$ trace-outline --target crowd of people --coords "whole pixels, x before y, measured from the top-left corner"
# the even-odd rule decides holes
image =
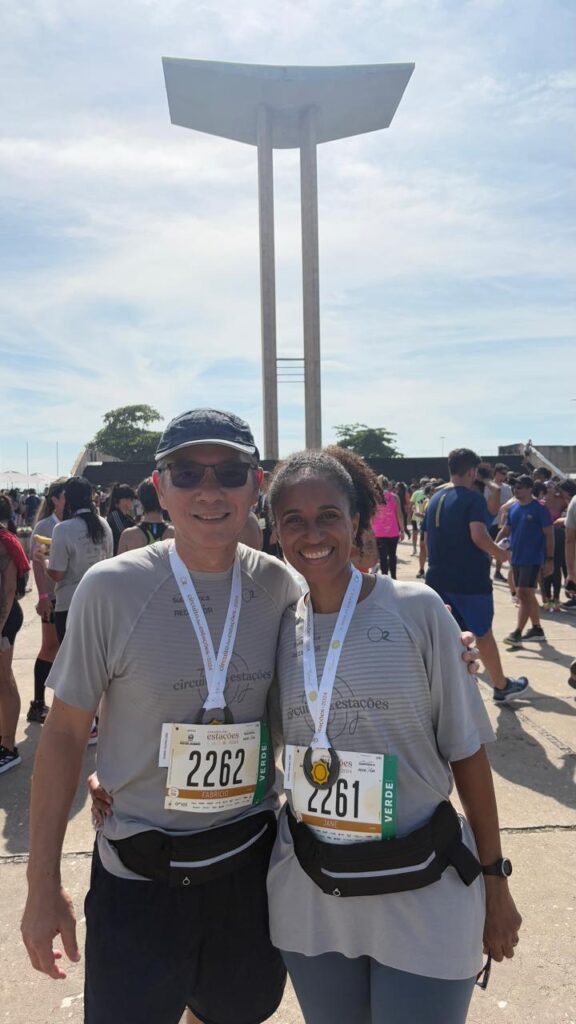
[[[42,725],[32,789],[29,895],[21,930],[33,966],[54,978],[66,976],[52,940],[59,934],[68,959],[79,959],[72,905],[60,882],[59,862],[66,824],[88,742],[98,742],[97,773],[89,780],[97,833],[86,912],[86,1024],[176,1024],[187,1007],[190,1021],[230,1024],[264,1021],[279,1007],[288,970],[307,1024],[349,1020],[359,1024],[464,1024],[475,982],[487,985],[491,961],[513,957],[521,921],[508,887],[511,866],[501,849],[495,796],[484,744],[495,740],[473,672],[479,650],[498,704],[523,696],[529,681],[504,676],[493,628],[493,579],[518,601],[517,627],[504,641],[510,647],[546,642],[540,616],[576,607],[576,486],[570,481],[510,474],[505,465],[488,466],[471,449],[457,449],[448,456],[449,481],[423,478],[408,484],[377,477],[363,459],[340,447],[297,453],[263,475],[250,427],[233,414],[198,408],[171,421],[158,444],[156,472],[136,489],[116,484],[104,504],[82,476],[54,481],[36,512],[29,552],[42,631],[28,721]],[[15,737],[20,705],[11,659],[22,618],[19,602],[30,563],[17,539],[13,496],[0,495],[0,773],[20,764]],[[397,582],[398,543],[411,540],[415,581]],[[285,801],[279,813],[276,760],[282,753]],[[449,799],[454,784],[466,816],[457,815]]]

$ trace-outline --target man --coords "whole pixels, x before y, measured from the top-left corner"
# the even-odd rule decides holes
[[[517,627],[503,640],[513,648],[521,645],[523,640],[545,642],[545,635],[540,623],[539,606],[536,597],[536,591],[541,571],[545,576],[552,574],[554,567],[554,534],[551,515],[548,509],[533,497],[533,479],[527,475],[520,475],[514,486],[514,501],[508,510],[507,523],[500,532],[499,538],[510,537],[512,554],[511,561],[518,602]],[[521,633],[529,618],[532,626],[525,634]]]
[[[415,556],[419,553],[417,549],[418,543],[418,536],[423,520],[426,500],[425,487],[429,482],[429,478],[425,477],[420,480],[419,484],[410,496],[411,521],[412,531],[412,555]]]
[[[275,765],[269,739],[268,695],[274,671],[278,631],[283,612],[301,595],[297,583],[279,560],[236,544],[256,498],[261,475],[256,447],[248,425],[232,414],[204,408],[183,414],[168,425],[159,443],[154,483],[175,528],[175,541],[156,543],[102,563],[85,574],[71,607],[66,638],[51,675],[55,696],[38,751],[32,795],[29,896],[21,928],[33,966],[54,978],[65,976],[51,942],[59,932],[68,958],[78,960],[73,909],[60,880],[59,865],[62,842],[94,710],[101,701],[98,774],[112,801],[96,844],[90,890],[86,902],[85,1024],[177,1024],[187,1005],[205,1024],[259,1024],[274,1012],[282,997],[286,971],[269,940],[265,879],[275,828]]]
[[[509,501],[512,496],[512,489],[507,480],[510,471],[506,465],[502,463],[497,463],[494,468],[494,475],[492,481],[487,483],[487,488],[490,492],[492,496],[497,502],[497,507],[492,524],[489,528],[489,533],[492,539],[495,539],[502,524],[502,508]],[[501,571],[501,558],[496,563],[494,578],[501,582],[507,582]]]
[[[114,797],[113,810],[98,838],[86,911],[87,930],[85,1008],[87,1024],[177,1024],[187,1005],[203,1020],[221,1024],[267,1020],[281,1002],[286,969],[268,936],[265,878],[275,827],[275,768],[268,738],[267,696],[273,675],[278,630],[283,611],[299,597],[299,588],[281,562],[241,546],[236,577],[237,541],[256,499],[260,478],[257,449],[248,425],[232,414],[196,409],[173,420],[160,439],[154,482],[176,531],[174,572],[170,542],[151,545],[98,565],[81,582],[70,611],[67,635],[51,675],[55,698],[38,752],[33,786],[29,894],[22,931],[34,967],[56,978],[64,976],[51,940],[59,932],[69,959],[78,960],[73,909],[58,877],[61,846],[94,712],[101,702],[98,770],[102,783]],[[191,585],[200,594],[201,616],[190,622]],[[179,746],[168,723],[189,723]],[[229,720],[237,724],[227,749],[224,741]],[[217,670],[229,658],[222,691]],[[216,651],[224,632],[223,652],[211,657],[209,637]],[[198,780],[203,800],[194,800]],[[174,782],[168,790],[166,765]]]
[[[463,448],[451,451],[448,458],[451,483],[434,494],[429,503],[422,528],[427,540],[429,566],[426,576],[426,583],[438,592],[450,607],[458,623],[476,634],[480,656],[491,679],[495,703],[508,702],[523,693],[529,684],[525,676],[517,679],[505,677],[492,630],[494,609],[490,573],[490,558],[506,560],[506,555],[490,538],[487,527],[489,516],[485,499],[475,488],[476,470],[481,461],[478,455],[470,449]]]

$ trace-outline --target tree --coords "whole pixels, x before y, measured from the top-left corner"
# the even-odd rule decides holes
[[[401,458],[402,454],[396,447],[395,442],[396,434],[384,428],[372,428],[360,423],[340,425],[334,428],[337,436],[337,445],[353,451],[366,459],[377,458]]]
[[[148,405],[142,404],[122,407],[107,412],[103,417],[104,425],[89,444],[124,461],[149,461],[153,458],[161,432],[148,429],[151,424],[158,422],[161,418],[160,412]]]

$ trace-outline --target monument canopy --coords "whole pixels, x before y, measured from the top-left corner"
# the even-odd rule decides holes
[[[272,147],[277,148],[298,148],[301,143],[301,116],[304,109],[315,107],[315,142],[320,143],[389,127],[414,68],[414,63],[324,67],[272,66],[171,58],[162,58],[171,120],[176,125],[257,146],[258,111],[264,105],[271,113]]]

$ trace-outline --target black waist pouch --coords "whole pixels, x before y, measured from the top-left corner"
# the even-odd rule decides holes
[[[471,885],[481,872],[481,866],[474,855],[463,842],[459,817],[450,803],[446,801],[439,804],[431,818],[425,825],[404,837],[343,845],[326,843],[318,839],[308,826],[298,822],[288,807],[288,820],[297,858],[302,868],[325,894],[337,896],[364,896],[401,892],[424,887],[438,881],[446,868],[451,865],[455,868],[464,884]]]
[[[130,870],[155,881],[165,883],[171,887],[186,886],[208,882],[240,869],[259,853],[266,853],[270,856],[276,833],[276,817],[272,810],[251,815],[236,822],[192,835],[171,835],[155,830],[145,831],[121,840],[108,840],[116,850],[123,864]]]

